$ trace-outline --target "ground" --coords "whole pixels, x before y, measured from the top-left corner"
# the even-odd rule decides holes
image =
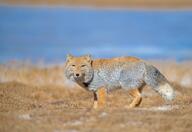
[[[177,92],[177,97],[175,101],[171,102],[166,102],[156,93],[147,87],[144,90],[143,97],[143,101],[140,107],[132,109],[126,109],[125,107],[130,103],[131,99],[127,91],[119,90],[113,91],[108,94],[107,106],[105,108],[96,110],[92,109],[92,93],[86,91],[80,88],[66,88],[62,86],[51,85],[47,86],[33,86],[15,82],[6,82],[0,84],[0,131],[5,132],[45,132],[91,132],[105,132],[130,131],[135,132],[140,131],[147,132],[151,131],[162,132],[170,131],[185,132],[192,132],[192,99],[191,95],[192,89],[184,89],[173,84]]]

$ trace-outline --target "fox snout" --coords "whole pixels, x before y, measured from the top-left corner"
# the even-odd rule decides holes
[[[79,80],[83,79],[84,78],[84,74],[80,72],[74,72],[73,75],[74,79]]]
[[[81,74],[77,73],[75,75],[76,77],[80,77],[78,76]]]
[[[82,77],[82,74],[80,73],[74,73],[73,77],[74,76],[76,78]]]

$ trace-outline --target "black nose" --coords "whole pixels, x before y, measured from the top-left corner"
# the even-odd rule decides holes
[[[79,75],[77,72],[76,76],[78,77]]]

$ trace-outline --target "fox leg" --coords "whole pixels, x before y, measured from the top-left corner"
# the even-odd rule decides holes
[[[94,93],[94,103],[93,108],[96,109],[99,107],[100,108],[104,107],[106,103],[106,90],[103,86],[102,88],[100,88],[95,92]]]
[[[131,103],[128,107],[129,108],[133,108],[139,106],[142,100],[142,98],[141,94],[142,88],[136,88],[138,89],[134,89],[130,91],[129,90],[129,94],[133,97],[133,101]]]
[[[93,108],[96,109],[98,108],[98,100],[97,93],[95,92],[93,92],[94,100],[93,104]]]

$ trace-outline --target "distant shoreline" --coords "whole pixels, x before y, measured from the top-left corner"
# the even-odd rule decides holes
[[[49,5],[41,4],[39,5],[35,4],[37,5],[23,4],[3,4],[5,3],[1,4],[0,2],[0,8],[3,7],[16,7],[20,8],[18,7],[25,8],[63,8],[67,9],[65,8],[72,9],[79,9],[96,10],[114,10],[119,11],[117,10],[122,11],[122,10],[139,11],[192,11],[192,7],[178,8],[168,8],[152,7],[149,8],[145,7],[108,7],[110,6],[106,7],[99,7],[87,5]]]
[[[172,0],[163,0],[159,1],[147,0],[143,1],[139,0],[130,1],[120,0],[113,0],[109,1],[101,0],[95,0],[91,1],[87,0],[78,0],[74,2],[74,1],[65,0],[61,1],[48,0],[41,0],[37,1],[29,0],[25,1],[21,0],[17,1],[17,2],[13,0],[7,0],[3,2],[0,2],[0,5],[13,6],[22,6],[37,7],[41,6],[50,7],[64,7],[73,7],[88,8],[92,8],[111,9],[153,9],[185,9],[192,9],[192,1],[190,0],[176,0],[178,1]]]

